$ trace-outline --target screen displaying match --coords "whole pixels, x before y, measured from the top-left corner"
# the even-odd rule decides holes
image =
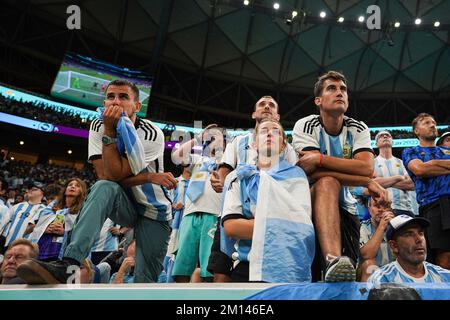
[[[67,53],[64,58],[51,90],[51,95],[58,98],[72,101],[95,109],[102,106],[107,85],[114,79],[123,78],[135,83],[139,90],[139,99],[142,104],[142,108],[138,114],[141,117],[146,117],[147,113],[148,103],[152,86],[153,78],[149,75],[140,71],[114,65],[88,57],[73,53]]]

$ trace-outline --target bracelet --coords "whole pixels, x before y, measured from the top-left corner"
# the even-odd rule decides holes
[[[322,153],[320,155],[319,167],[322,167],[323,165],[323,161],[324,157]]]

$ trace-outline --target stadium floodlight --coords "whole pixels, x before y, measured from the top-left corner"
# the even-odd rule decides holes
[[[298,14],[298,12],[294,10],[293,12],[292,10],[292,18],[295,18]]]
[[[16,159],[12,156],[11,157],[10,159],[12,160],[12,161]]]
[[[20,141],[19,143],[20,145],[24,145],[24,141]]]
[[[245,6],[248,6],[250,2],[249,0],[244,0],[243,3]]]
[[[396,28],[399,28],[400,26],[400,22],[396,21],[394,24],[395,29]]]
[[[422,21],[420,18],[416,18],[418,19],[415,19],[415,23],[416,25],[420,25]]]
[[[435,21],[437,22],[434,22],[434,27],[439,27],[440,26],[440,22],[439,21]]]
[[[322,11],[321,11],[319,15],[321,18],[325,18],[326,16],[326,12]]]
[[[358,21],[362,23],[363,21],[364,23],[365,17],[364,16],[359,16]]]
[[[340,23],[344,22],[344,17],[339,17],[338,20],[339,24]]]
[[[276,2],[273,4],[273,8],[276,10],[278,10],[280,8],[280,4]]]
[[[68,150],[67,152],[68,154],[72,154],[72,150]]]

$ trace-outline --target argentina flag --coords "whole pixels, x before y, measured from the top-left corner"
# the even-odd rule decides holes
[[[311,200],[308,180],[303,170],[282,160],[279,165],[266,172],[261,170],[257,195],[256,210],[251,250],[248,257],[250,265],[249,281],[280,282],[294,283],[311,281],[311,266],[315,252],[315,233],[311,218]]]

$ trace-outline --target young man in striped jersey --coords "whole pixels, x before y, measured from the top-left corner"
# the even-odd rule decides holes
[[[94,184],[80,213],[80,218],[72,231],[70,242],[66,249],[62,260],[46,263],[34,260],[28,260],[18,270],[18,274],[30,284],[55,283],[66,283],[70,275],[67,271],[70,265],[80,265],[89,254],[93,244],[107,218],[122,226],[135,227],[136,245],[136,263],[135,282],[156,282],[162,269],[164,256],[166,252],[170,233],[171,205],[167,192],[162,187],[173,189],[178,182],[171,173],[163,173],[164,136],[161,130],[149,120],[137,118],[136,114],[140,110],[139,89],[132,83],[126,80],[113,80],[106,89],[104,104],[103,120],[92,121],[89,138],[89,159],[93,164],[99,180]],[[147,167],[135,176],[132,172],[128,157],[120,154],[117,145],[117,125],[123,114],[130,119],[136,129],[136,134],[142,145]]]
[[[354,264],[359,254],[359,221],[357,213],[356,201],[350,193],[348,186],[362,186],[367,187],[372,196],[379,201],[384,201],[386,197],[386,191],[377,183],[371,179],[373,172],[373,155],[368,127],[362,122],[355,120],[344,115],[348,108],[347,80],[344,75],[335,71],[330,71],[319,77],[314,87],[315,103],[321,114],[308,116],[297,121],[293,131],[293,145],[300,157],[298,164],[307,173],[314,184],[312,188],[313,216],[319,246],[322,252],[322,264],[325,268],[324,281],[354,281],[356,276]],[[315,280],[320,279],[320,271],[321,267],[316,265],[313,271]],[[318,255],[316,262],[321,259]]]
[[[7,247],[15,240],[21,238],[26,238],[31,234],[38,219],[40,211],[46,206],[42,203],[45,185],[37,181],[35,181],[28,186],[27,196],[28,200],[17,204],[11,207],[0,224],[0,230],[3,230],[2,234],[6,237],[5,247]]]
[[[390,220],[386,233],[386,237],[393,252],[397,257],[396,261],[392,262],[377,270],[369,277],[368,282],[374,285],[379,285],[386,282],[393,283],[427,283],[450,282],[450,270],[444,269],[438,266],[425,261],[427,253],[425,236],[423,231],[430,226],[430,221],[424,218],[419,217],[413,218],[407,215],[400,215]]]

